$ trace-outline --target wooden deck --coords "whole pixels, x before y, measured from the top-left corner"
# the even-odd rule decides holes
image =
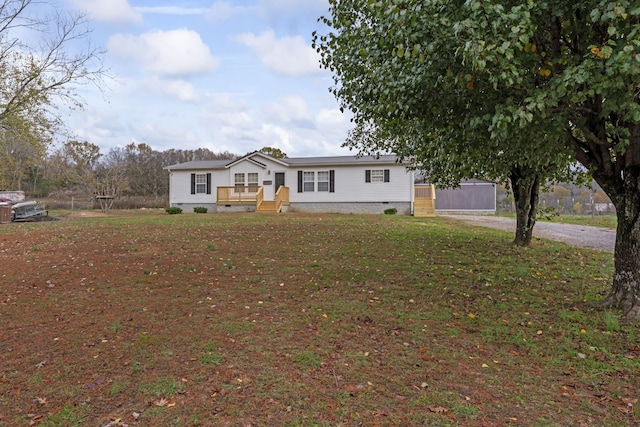
[[[275,200],[264,200],[264,188],[260,186],[234,186],[232,187],[217,187],[217,205],[225,206],[256,205],[256,212],[266,213],[267,212],[277,213],[281,212],[283,207],[289,205],[289,188],[281,186],[276,194]]]

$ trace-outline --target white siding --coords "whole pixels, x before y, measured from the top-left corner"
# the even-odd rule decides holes
[[[275,172],[285,172],[285,185],[291,187],[291,182],[288,175],[292,172],[287,172],[285,167],[282,165],[258,156],[257,160],[261,163],[265,164],[265,167],[261,166],[249,161],[244,161],[231,167],[228,171],[228,176],[229,184],[225,185],[233,185],[234,181],[234,177],[236,173],[245,173],[245,186],[247,179],[247,173],[258,173],[258,184],[264,187],[264,196],[265,200],[273,200],[274,198]],[[272,183],[269,185],[264,185],[265,181]]]
[[[286,184],[290,189],[290,198],[292,203],[329,202],[411,202],[413,198],[413,172],[407,172],[406,167],[399,165],[360,165],[358,166],[314,167],[290,168],[286,178]],[[317,192],[317,171],[335,170],[335,192]],[[313,192],[298,192],[298,170],[315,172],[316,185]],[[365,173],[366,169],[389,169],[389,182],[365,182]]]
[[[169,201],[171,206],[177,206],[182,203],[189,204],[211,204],[216,202],[216,187],[219,186],[227,185],[228,171],[208,170],[190,170],[186,171],[171,171],[170,176],[170,197]],[[211,186],[211,194],[191,194],[191,173],[201,174],[212,173]]]
[[[174,170],[170,171],[170,205],[181,207],[188,213],[195,206],[205,206],[212,212],[217,211],[216,200],[216,188],[235,185],[235,173],[245,173],[245,186],[249,173],[258,173],[258,185],[263,186],[265,200],[274,200],[275,178],[276,173],[284,173],[286,185],[290,190],[289,194],[291,205],[319,211],[326,209],[340,212],[379,211],[384,208],[397,206],[399,211],[410,213],[414,195],[413,190],[414,172],[406,170],[405,166],[398,164],[343,164],[308,166],[285,165],[258,155],[255,160],[263,164],[257,164],[246,158],[229,167],[220,169]],[[211,194],[191,194],[191,177],[193,173],[211,173]],[[298,171],[307,172],[314,172],[314,192],[298,192]],[[333,191],[318,191],[318,172],[328,172],[334,170]],[[365,182],[366,170],[385,170],[389,169],[389,182]]]

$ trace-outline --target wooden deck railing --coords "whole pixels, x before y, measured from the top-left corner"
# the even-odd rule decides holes
[[[255,203],[257,211],[264,200],[264,188],[260,186],[231,186],[227,187],[217,187],[217,205],[250,205]],[[276,211],[280,212],[283,205],[287,205],[289,202],[289,188],[281,185],[276,194],[275,199]]]
[[[256,194],[256,211],[260,211],[260,207],[264,199],[264,187],[260,187],[260,188]]]
[[[282,206],[289,203],[289,188],[284,186],[280,186],[275,196],[276,208],[276,212],[281,212]]]
[[[261,187],[257,186],[230,186],[228,187],[217,187],[217,204],[225,205],[226,204],[251,204],[256,202],[257,198],[257,194]]]
[[[435,186],[433,185],[430,185],[426,186],[416,186],[415,189],[415,198],[420,198],[435,199]]]

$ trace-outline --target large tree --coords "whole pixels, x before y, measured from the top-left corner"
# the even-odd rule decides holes
[[[571,150],[572,156],[588,170],[616,206],[618,218],[614,277],[611,292],[603,303],[621,308],[629,320],[640,318],[640,11],[635,1],[590,0],[575,2],[560,0],[539,1],[457,0],[389,0],[382,2],[363,0],[331,0],[330,16],[324,21],[332,29],[327,35],[317,36],[316,43],[323,54],[325,63],[337,76],[336,94],[344,106],[353,110],[357,121],[372,120],[385,126],[395,120],[405,121],[416,117],[429,125],[444,149],[451,147],[442,133],[447,132],[491,158],[513,146],[522,151],[527,166],[545,165],[556,154]],[[487,131],[489,138],[471,138],[480,131]],[[530,139],[537,128],[542,138]]]
[[[73,15],[59,10],[50,3],[37,0],[0,0],[0,151],[10,154],[2,163],[15,165],[16,178],[7,185],[21,186],[20,180],[25,174],[25,170],[33,172],[34,164],[43,162],[46,149],[62,125],[60,109],[63,103],[72,109],[83,105],[77,89],[80,85],[100,82],[105,74],[100,62],[101,50],[91,46],[90,34],[85,17],[81,14]]]
[[[353,110],[356,127],[345,144],[362,152],[389,151],[411,159],[430,182],[442,186],[456,185],[462,179],[476,177],[498,180],[509,185],[514,195],[517,217],[514,244],[525,246],[530,243],[536,218],[539,189],[549,179],[571,179],[570,157],[560,140],[555,151],[540,150],[547,142],[556,123],[533,121],[521,128],[522,119],[501,125],[512,131],[497,135],[486,124],[486,117],[502,114],[504,98],[514,98],[514,89],[498,90],[485,79],[470,73],[467,66],[455,60],[456,53],[449,50],[453,45],[454,35],[449,35],[452,16],[428,24],[429,14],[420,14],[421,4],[415,3],[415,11],[388,16],[388,10],[380,3],[356,1],[334,2],[331,18],[324,21],[335,30],[325,36],[316,34],[315,43],[322,56],[324,65],[335,72],[336,84],[333,90],[345,109]],[[426,45],[415,40],[430,36],[398,31],[398,28],[427,28],[429,24],[429,32],[437,32],[445,37]],[[483,120],[463,120],[470,117],[469,111],[480,112]],[[452,8],[451,12],[458,14],[459,10]],[[541,84],[532,80],[531,85]],[[414,45],[407,44],[413,38]]]

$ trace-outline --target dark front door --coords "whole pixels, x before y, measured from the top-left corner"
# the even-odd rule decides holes
[[[276,172],[275,175],[275,193],[273,194],[277,193],[277,192],[280,187],[285,185],[285,173],[283,172]]]

